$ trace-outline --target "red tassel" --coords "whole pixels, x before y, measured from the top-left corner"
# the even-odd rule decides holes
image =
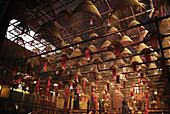
[[[149,53],[148,52],[144,54],[145,56],[146,62],[149,63],[151,62],[151,59]]]
[[[118,45],[114,45],[115,50],[115,54],[118,55],[120,55],[120,46]]]
[[[118,74],[116,77],[116,82],[119,83],[120,83],[119,79],[120,77]]]
[[[158,45],[157,39],[157,35],[155,34],[153,34],[150,36],[151,42],[152,47],[157,47]]]
[[[66,67],[64,66],[66,66],[67,58],[66,56],[63,56],[62,66]]]
[[[90,18],[90,25],[93,25],[93,20],[94,19]]]
[[[47,62],[44,62],[44,70],[46,71],[47,66]]]
[[[86,96],[84,96],[84,101],[86,101]]]
[[[37,90],[37,94],[39,94],[39,89],[40,81],[37,81],[36,86]]]
[[[84,87],[85,89],[86,81],[84,81],[83,85],[83,89]]]
[[[90,52],[91,51],[87,50],[85,52],[85,58],[88,60],[90,60]]]
[[[124,80],[123,82],[123,88],[125,88],[125,86],[126,82]]]
[[[73,89],[73,82],[71,82],[70,85],[70,89]]]
[[[112,76],[115,77],[116,77],[116,69],[112,69]]]
[[[109,92],[109,83],[107,83],[107,89]]]
[[[136,72],[137,72],[136,64],[131,65],[133,66],[133,71]]]

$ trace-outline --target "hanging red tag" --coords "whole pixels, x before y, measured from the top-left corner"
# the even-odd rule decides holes
[[[126,82],[124,80],[123,82],[123,88],[125,88],[125,86]]]
[[[92,97],[94,98],[94,101],[96,101],[96,96]]]
[[[79,94],[79,86],[77,89],[77,94]]]
[[[133,71],[136,72],[137,72],[136,64],[131,65],[133,66]]]
[[[36,86],[37,90],[37,94],[39,94],[39,89],[40,81],[37,81]]]
[[[134,96],[133,93],[133,91],[131,91],[131,97]]]
[[[64,66],[66,66],[67,58],[66,56],[63,56],[62,66],[66,67]]]
[[[73,89],[73,82],[70,82],[70,89]]]
[[[148,98],[148,92],[144,93],[146,94],[146,98]]]
[[[21,76],[19,76],[17,83],[18,84],[22,83],[21,82]]]
[[[149,63],[151,62],[151,60],[150,56],[148,52],[147,52],[143,55],[145,55],[146,62]]]
[[[78,75],[76,75],[76,81],[79,82]]]
[[[120,76],[118,74],[116,77],[116,83],[120,83],[120,79],[119,81]]]
[[[141,79],[144,79],[144,74],[142,73],[140,73]]]
[[[44,62],[44,70],[46,71],[47,66],[47,62]]]
[[[120,55],[120,46],[118,45],[114,45],[115,50],[115,54],[118,55]]]
[[[93,20],[94,19],[90,18],[90,25],[93,25]]]
[[[107,95],[107,101],[109,101],[109,95]]]
[[[85,58],[88,60],[90,60],[90,52],[91,51],[87,50],[85,52]]]
[[[49,88],[50,84],[50,79],[48,79],[48,85],[47,85]]]
[[[17,73],[17,69],[15,69],[14,71],[14,75],[15,77]]]
[[[103,99],[105,99],[105,94],[103,92]]]
[[[109,83],[107,83],[107,89],[109,92]]]
[[[156,34],[152,34],[151,36],[150,34],[150,38],[152,47],[157,47],[158,45],[157,39],[157,35]]]
[[[83,89],[84,87],[85,89],[86,81],[84,81],[83,85]]]
[[[135,92],[135,86],[133,84],[133,92]]]
[[[84,96],[84,101],[86,101],[86,96]]]
[[[112,76],[115,77],[116,77],[116,69],[112,69]]]

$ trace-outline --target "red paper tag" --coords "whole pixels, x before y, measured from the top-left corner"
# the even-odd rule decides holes
[[[157,39],[157,35],[156,34],[152,34],[150,37],[151,39],[151,43],[152,47],[157,47],[158,45]]]
[[[119,79],[120,77],[118,74],[116,77],[116,82],[119,83],[120,83]]]
[[[47,66],[47,62],[44,62],[44,70],[46,71]]]
[[[131,65],[133,66],[133,71],[136,72],[137,72],[136,64]]]
[[[63,56],[62,66],[66,66],[67,58],[66,56]]]
[[[88,60],[90,60],[90,52],[91,51],[87,50],[85,52],[85,58]]]
[[[149,63],[151,62],[151,59],[149,53],[145,53],[144,55],[145,55],[146,62]]]
[[[83,89],[84,87],[85,89],[86,81],[84,81],[83,85]]]
[[[114,45],[115,50],[115,54],[118,55],[120,55],[120,46],[118,45]]]
[[[115,77],[116,75],[116,69],[112,69],[112,76]]]

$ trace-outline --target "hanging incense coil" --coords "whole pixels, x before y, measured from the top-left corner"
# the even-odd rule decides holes
[[[132,6],[139,6],[143,8],[145,8],[137,1],[139,0],[119,0],[115,1],[112,11],[112,13],[113,13],[118,10],[125,8],[123,7]]]
[[[144,39],[147,35],[149,31],[148,30],[144,30],[140,33],[139,37],[139,41],[143,41]]]
[[[170,18],[166,18],[168,19],[163,19],[161,22],[160,27],[159,25],[160,33],[164,35],[165,35],[170,33],[170,27],[169,26],[170,22]]]
[[[128,27],[132,27],[140,24],[138,21],[134,20],[132,21],[131,22],[128,26]]]
[[[104,60],[115,59],[116,57],[114,53],[110,51],[107,51],[105,56]]]
[[[82,22],[83,21],[85,22],[81,23],[87,28],[91,27],[90,26],[89,21],[84,21],[85,20],[93,19],[94,20],[93,25],[99,24],[102,23],[102,18],[99,12],[92,2],[87,0],[84,1],[78,5],[74,11],[72,13],[71,17],[69,19],[69,24],[72,29],[78,32],[79,31],[81,31],[85,29],[79,22],[80,21]]]
[[[89,36],[89,39],[91,39],[99,36],[97,35],[99,34],[93,33]]]
[[[101,47],[102,48],[106,48],[110,46],[111,42],[107,40],[106,40]]]
[[[50,55],[50,56],[46,58],[49,63],[51,64],[56,63],[56,59],[57,60],[55,56],[54,55]]]
[[[169,37],[165,37],[163,40],[162,44],[163,48],[170,47],[170,35]]]
[[[140,43],[139,47],[138,45],[137,53],[141,53],[145,51],[150,51],[150,48],[146,45],[144,43]]]
[[[137,63],[143,63],[142,59],[138,56],[133,56],[131,60],[131,64],[135,63],[139,64]]]
[[[70,56],[70,58],[77,57],[77,56],[81,56],[83,54],[81,52],[78,48],[74,50]]]
[[[114,39],[114,37],[118,38],[123,36],[122,35],[118,30],[117,28],[113,27],[109,29],[108,34],[111,34],[113,35],[107,36],[107,40],[111,41],[111,43]],[[114,34],[111,33],[116,33]]]
[[[127,56],[128,55],[132,55],[132,53],[128,48],[124,48],[122,53],[120,54]]]
[[[41,27],[35,34],[39,34],[40,36],[40,40],[42,38],[46,40],[48,42],[49,42],[55,46],[56,46],[56,43],[58,47],[61,43],[62,41],[62,39],[60,35],[59,31],[55,22],[51,21],[48,22],[43,24]],[[58,38],[58,41],[55,39]]]
[[[82,39],[79,37],[78,37],[74,39],[72,43],[74,44],[75,43],[82,42]]]
[[[121,44],[123,45],[127,45],[128,44],[133,43],[133,42],[130,37],[129,37],[125,35],[124,35],[120,41]]]
[[[97,50],[97,48],[93,45],[91,45],[87,48],[93,53],[95,53]]]

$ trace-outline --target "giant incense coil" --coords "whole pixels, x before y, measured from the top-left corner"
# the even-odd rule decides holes
[[[111,7],[113,7],[112,11],[113,13],[118,10],[120,10],[125,7],[130,6],[139,6],[143,8],[145,8],[137,1],[139,0],[115,0],[114,2],[114,6]]]
[[[158,69],[154,69],[154,68],[158,68],[156,67],[158,66],[154,63],[150,63],[148,68],[151,69],[153,68],[153,69],[154,70],[149,70],[148,72],[152,74],[157,74],[158,73]]]
[[[110,51],[106,51],[105,53],[105,57],[104,60],[115,59],[116,57],[114,53]]]
[[[169,27],[170,23],[170,18],[166,18],[168,19],[163,19],[159,27],[160,31],[161,34],[165,35],[170,33],[170,25]]]
[[[41,38],[45,38],[46,41],[49,42],[55,46],[57,44],[58,47],[62,41],[62,39],[60,35],[59,31],[55,22],[51,21],[50,21],[46,23],[45,22],[42,26],[41,24],[41,28],[35,33],[41,35],[40,38],[43,37]],[[55,39],[58,38],[58,41]],[[55,43],[53,42],[56,41]]]
[[[166,37],[163,39],[163,40],[162,44],[163,48],[170,47],[170,36]]]
[[[140,43],[140,44],[137,50],[137,53],[140,53],[144,51],[149,51],[150,50],[148,46],[143,43]]]
[[[126,45],[132,43],[133,43],[133,42],[130,37],[129,37],[126,35],[124,35],[120,41],[120,42],[122,45]]]
[[[72,43],[74,44],[75,43],[82,42],[82,39],[79,37],[78,37],[74,39]]]
[[[110,46],[111,42],[107,40],[106,40],[101,47],[102,48],[106,48]]]
[[[131,60],[131,64],[135,63],[139,64],[137,63],[143,63],[142,59],[138,56],[133,56]]]
[[[82,22],[83,21],[85,22],[81,23],[87,28],[91,27],[90,26],[89,21],[85,21],[83,20],[88,20],[92,18],[93,18],[94,22],[93,21],[94,25],[97,25],[103,22],[101,21],[103,20],[98,10],[91,1],[86,0],[84,1],[78,5],[74,11],[72,13],[71,17],[69,19],[69,24],[72,29],[76,31],[81,31],[85,29],[78,21],[78,20]]]

